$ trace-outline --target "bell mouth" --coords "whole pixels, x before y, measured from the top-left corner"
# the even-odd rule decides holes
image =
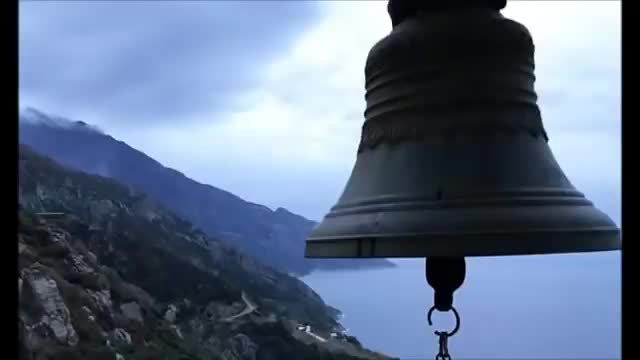
[[[598,209],[578,191],[557,189],[521,191],[505,191],[500,194],[486,194],[475,199],[462,195],[461,199],[442,200],[433,198],[383,197],[364,202],[343,202],[338,204],[311,233],[306,243],[305,257],[356,258],[385,257],[419,258],[436,256],[457,257],[527,255],[589,252],[617,250],[621,249],[621,236],[619,228],[609,217]]]

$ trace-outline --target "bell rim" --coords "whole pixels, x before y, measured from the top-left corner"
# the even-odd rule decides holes
[[[339,236],[308,237],[305,244],[305,258],[423,258],[433,256],[473,257],[512,256],[600,252],[622,250],[621,228],[613,226],[601,226],[584,229],[530,229],[525,231],[443,232],[429,232],[414,234],[370,234]]]

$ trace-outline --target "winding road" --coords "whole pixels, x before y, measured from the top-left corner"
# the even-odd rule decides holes
[[[317,340],[321,342],[327,342],[327,339],[323,338],[316,334],[311,331],[310,327],[307,327],[305,330],[306,333],[311,336]]]
[[[229,322],[239,318],[246,315],[253,313],[257,308],[257,307],[247,296],[244,291],[243,291],[241,296],[243,301],[245,302],[246,307],[244,310],[237,314],[227,318],[223,319],[222,322]]]

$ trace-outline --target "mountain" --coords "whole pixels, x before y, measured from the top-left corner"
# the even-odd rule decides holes
[[[209,237],[186,221],[148,199],[111,179],[84,173],[64,167],[21,144],[19,151],[19,278],[19,343],[21,360],[132,359],[202,360],[206,359],[241,360],[311,359],[328,360],[383,359],[382,355],[363,349],[354,337],[329,338],[331,332],[341,333],[342,328],[336,319],[338,311],[326,305],[315,292],[298,279],[267,267],[220,241]],[[301,323],[310,325],[315,335],[329,339],[326,343],[296,328]]]
[[[395,266],[385,259],[304,259],[304,240],[316,223],[282,208],[273,211],[265,206],[246,201],[235,195],[209,185],[199,183],[173,169],[167,168],[145,154],[85,123],[47,115],[34,109],[27,109],[21,113],[19,125],[19,142],[27,145],[61,163],[85,172],[113,178],[137,191],[145,193],[152,199],[205,231],[208,235],[228,240],[244,252],[255,257],[264,263],[283,271],[304,275],[315,269],[333,269]]]

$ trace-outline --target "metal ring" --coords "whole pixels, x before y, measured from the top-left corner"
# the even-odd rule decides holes
[[[454,329],[450,332],[442,331],[435,331],[435,334],[439,336],[443,334],[444,334],[448,337],[450,337],[457,333],[459,329],[460,325],[460,317],[456,309],[452,306],[450,308],[453,313],[455,317],[455,325]],[[427,318],[429,326],[432,326],[432,321],[431,319],[433,311],[436,309],[433,305],[429,311],[428,310]]]

